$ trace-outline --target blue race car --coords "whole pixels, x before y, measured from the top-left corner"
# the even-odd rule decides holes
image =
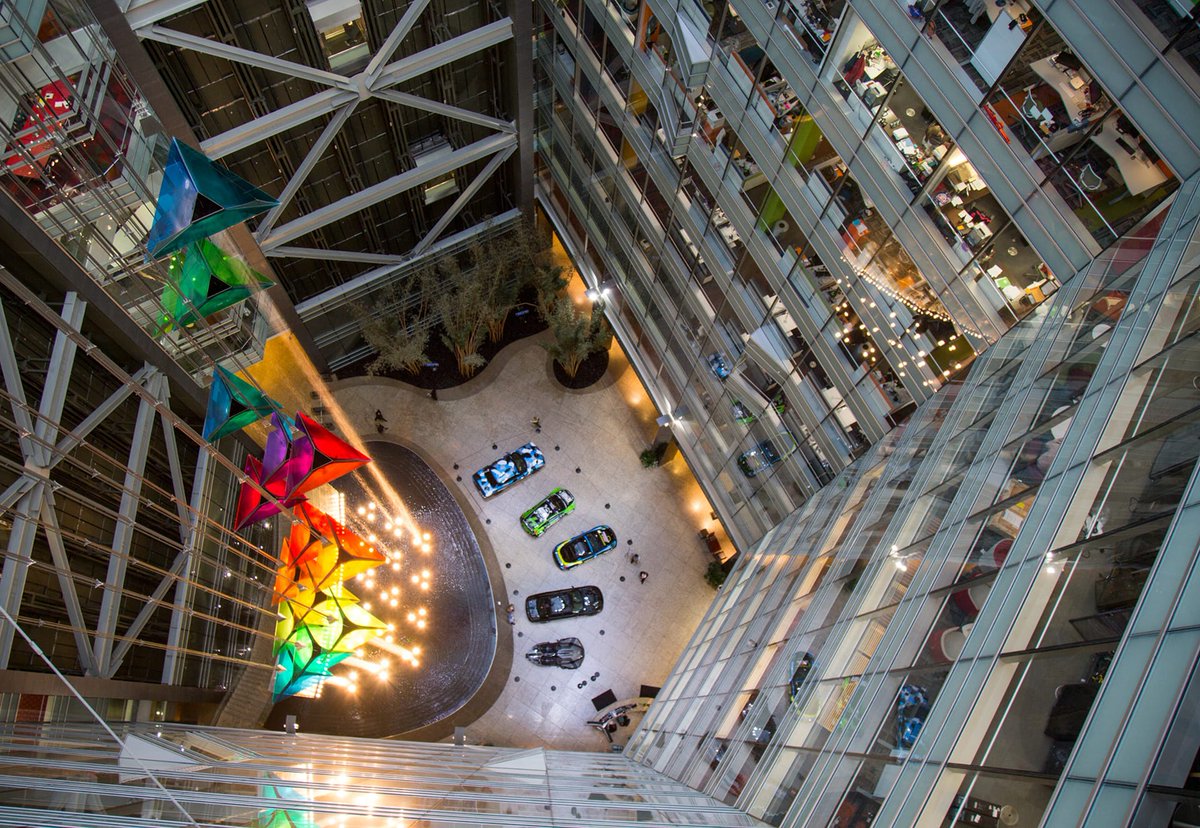
[[[761,441],[755,447],[741,455],[737,461],[737,465],[744,475],[751,478],[768,470],[794,452],[797,448],[796,439],[788,432],[783,432],[775,437]]]
[[[914,746],[924,723],[929,714],[931,705],[926,689],[916,685],[906,684],[901,687],[897,699],[896,723],[897,727],[898,745],[901,749],[908,750]]]
[[[617,538],[612,528],[606,525],[600,525],[559,544],[554,551],[554,557],[559,569],[566,570],[611,550],[617,545]]]
[[[472,479],[483,497],[488,498],[500,492],[544,467],[545,459],[541,450],[531,442],[520,447],[474,473]]]

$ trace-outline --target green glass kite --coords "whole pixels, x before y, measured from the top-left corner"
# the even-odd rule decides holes
[[[278,403],[248,382],[219,366],[215,365],[202,435],[205,440],[214,441],[237,431],[280,410]]]
[[[251,268],[243,261],[228,254],[208,239],[202,239],[187,246],[185,250],[171,256],[168,266],[170,281],[163,291],[160,301],[165,312],[159,319],[160,334],[168,332],[176,326],[188,326],[206,317],[246,300],[253,292],[271,287],[275,283]]]

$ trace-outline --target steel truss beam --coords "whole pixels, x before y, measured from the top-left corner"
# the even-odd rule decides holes
[[[406,261],[407,257],[399,255],[366,253],[353,251],[331,250],[290,246],[280,246],[266,252],[269,257],[283,257],[351,262],[369,264],[397,264]]]
[[[348,107],[349,111],[340,116],[343,122],[359,99],[356,93],[341,89],[328,89],[254,119],[201,142],[200,147],[209,158],[218,159],[327,114]]]
[[[36,517],[39,513],[46,482],[42,481],[35,483],[18,501],[14,510],[3,571],[0,575],[0,603],[14,618],[19,611],[29,567],[32,562],[32,551],[37,529]],[[7,669],[13,643],[15,630],[9,625],[0,626],[0,669]]]
[[[178,552],[171,565],[151,594],[146,598],[139,612],[113,650],[107,676],[111,678],[119,668],[130,650],[156,610],[162,606],[162,600],[171,586],[182,582],[179,580],[191,558],[186,548]]]
[[[268,212],[254,232],[256,240],[260,242],[269,233],[298,190],[356,108],[358,99],[354,99],[345,106],[336,112],[312,146],[302,162],[288,181],[278,199],[279,204]]]
[[[82,611],[56,511],[57,506],[52,487],[43,485],[40,511],[42,527],[46,537],[73,635],[81,665],[87,674],[95,674],[95,663],[86,632],[87,627]]]
[[[444,230],[482,186],[517,149],[515,144],[495,154],[469,185],[465,188],[428,233],[414,248],[412,252],[415,257],[424,253],[437,239]]]
[[[280,249],[287,242],[502,149],[505,161],[513,154],[506,143],[484,141],[456,150],[453,159],[409,170],[311,212],[277,229],[276,223],[362,98],[374,97],[491,129],[515,141],[516,123],[395,89],[397,85],[512,39],[514,22],[506,17],[389,63],[395,52],[429,5],[430,0],[413,0],[363,72],[351,78],[163,27],[156,22],[195,4],[198,0],[131,0],[125,14],[131,26],[143,38],[308,80],[331,87],[304,99],[205,140],[200,146],[211,158],[221,158],[331,112],[336,112],[280,194],[280,204],[266,215],[254,234],[267,256],[293,255],[307,258],[300,248]],[[417,252],[394,258],[348,251],[319,251],[321,258],[383,265],[398,264],[426,250],[450,222],[444,217],[420,243]],[[482,186],[485,176],[477,179],[455,203],[451,215],[457,214]],[[494,173],[498,163],[489,164],[488,176]]]
[[[516,134],[516,126],[514,122],[496,118],[401,91],[384,89],[374,93],[377,97],[420,110],[431,112],[493,129],[499,132]]]
[[[144,471],[152,436],[156,406],[148,398],[142,398],[139,404],[116,523],[111,547],[112,551],[103,588],[104,592],[96,628],[93,650],[96,673],[102,677],[111,678],[114,671],[112,659],[113,649],[131,546],[134,534]],[[161,398],[166,380],[160,373],[147,382],[147,390],[157,398]]]
[[[139,0],[122,0],[121,6],[130,27],[136,31],[204,3],[207,0]]]
[[[431,0],[415,0],[406,10],[404,14],[394,27],[376,55],[373,56],[363,73],[366,81],[365,86],[370,89],[378,78],[379,74],[395,52],[399,45],[428,5]]]
[[[438,160],[402,173],[316,210],[276,229],[260,242],[264,250],[269,250],[386,199],[433,180],[468,164],[516,145],[517,137],[508,133],[490,136],[460,149],[454,150]]]
[[[185,490],[178,446],[175,433],[168,415],[170,396],[169,382],[163,377],[161,381],[161,402],[164,407],[159,410],[172,486],[173,497],[180,522],[180,536],[182,541],[186,535],[185,529],[190,518],[186,505],[187,494]]]
[[[443,42],[386,66],[368,88],[374,92],[394,86],[475,53],[500,44],[512,38],[513,34],[511,19],[506,17]]]
[[[306,79],[322,85],[357,93],[352,79],[326,71],[205,38],[180,32],[156,24],[138,29],[138,34],[143,38],[214,56],[292,77]]]
[[[77,426],[60,439],[51,451],[50,462],[46,465],[47,470],[52,470],[99,425],[110,416],[132,394],[132,385],[123,385],[112,394]],[[36,479],[30,475],[22,475],[0,494],[0,512],[12,508],[22,494],[28,491]],[[156,370],[149,366],[145,366],[130,378],[140,386]],[[0,341],[8,337],[7,327],[3,323],[3,309],[0,305]],[[25,457],[32,456],[26,452]],[[0,345],[1,353],[4,345]]]
[[[35,456],[36,445],[33,439],[34,425],[27,409],[27,400],[7,322],[2,303],[0,301],[0,362],[7,392],[13,403],[12,407],[13,419],[19,430],[19,440],[23,456],[30,458]]]
[[[203,537],[203,506],[208,495],[210,454],[201,451],[196,467],[190,503],[190,520],[186,523],[185,535],[181,554],[182,562],[178,571],[172,566],[175,582],[175,592],[172,607],[167,646],[164,657],[162,683],[174,685],[178,680],[179,653],[183,646],[190,616],[188,605],[190,599],[191,583],[190,575],[194,570]],[[122,659],[125,654],[123,650],[120,654]]]
[[[298,304],[295,309],[306,321],[332,309],[353,302],[367,291],[378,281],[393,276],[415,257],[405,255],[400,262],[371,269],[343,283]],[[518,209],[513,209],[438,241],[429,252],[452,249],[456,244],[463,243],[487,231],[490,227],[517,220],[521,215]]]

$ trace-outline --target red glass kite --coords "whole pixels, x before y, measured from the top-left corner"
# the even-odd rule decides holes
[[[356,450],[303,413],[298,412],[296,422],[302,434],[294,439],[291,456],[296,464],[291,475],[289,495],[298,496],[329,482],[369,462],[370,458]],[[306,466],[301,460],[311,456],[311,464]]]

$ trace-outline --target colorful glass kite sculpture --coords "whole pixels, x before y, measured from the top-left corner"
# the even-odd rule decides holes
[[[328,675],[338,653],[352,653],[386,631],[386,624],[366,610],[346,586],[348,580],[383,563],[387,558],[367,542],[310,504],[304,503],[295,509],[297,521],[281,549],[281,564],[276,583],[276,599],[280,604],[275,634],[278,671],[275,688],[276,697],[314,691]]]
[[[258,828],[317,828],[317,824],[311,812],[280,808],[282,809],[268,809],[260,812],[255,824]]]
[[[176,326],[189,326],[203,318],[246,300],[253,292],[271,287],[274,283],[239,259],[231,256],[207,239],[200,239],[173,256],[168,267],[169,274],[174,280],[164,288],[160,301],[165,312],[159,319],[160,333],[166,333]]]
[[[256,421],[279,411],[280,405],[253,385],[221,367],[216,365],[213,374],[202,435],[205,440],[212,441],[236,432]]]
[[[283,541],[276,580],[274,598],[275,603],[299,600],[305,587],[302,581],[310,563],[314,562],[327,542],[322,535],[328,534],[318,527],[321,523],[315,516],[326,519],[327,515],[305,503],[300,503],[294,511],[297,519],[290,528],[288,538]]]
[[[368,463],[370,459],[301,412],[297,414],[296,424],[300,433],[293,437],[287,424],[280,418],[274,419],[275,429],[269,439],[263,462],[248,460],[246,471],[250,480],[242,484],[234,526],[235,531],[252,522],[272,516],[280,511],[280,507],[262,496],[259,486],[289,507],[305,499],[304,494]]]
[[[315,609],[325,617],[336,619],[320,629],[319,633],[324,639],[323,644],[333,651],[344,651],[353,652],[375,638],[386,633],[386,624],[366,610],[349,591],[342,589],[338,595],[332,595]]]
[[[313,803],[293,787],[282,784],[262,785],[261,796],[268,799],[279,800],[277,807],[262,809],[253,823],[254,828],[317,828],[316,820],[310,810],[300,810],[301,807],[311,808]],[[267,774],[271,778],[280,778],[272,774]]]
[[[248,219],[278,205],[278,201],[227,169],[216,165],[201,152],[173,138],[157,200],[157,208],[147,240],[147,261],[158,258]]]
[[[272,487],[266,484],[262,463],[258,458],[249,455],[246,459],[243,469],[247,479],[241,483],[235,514],[234,530],[239,530],[252,523],[272,517],[282,511],[282,506],[276,501],[282,501],[286,496],[286,481],[277,481]],[[275,500],[265,498],[261,489],[265,489]]]
[[[314,642],[309,646],[298,646],[294,643],[287,643],[279,650],[274,687],[275,698],[292,695],[309,690],[315,690],[327,678],[332,675],[332,668],[352,654],[350,651],[340,652],[329,651]]]
[[[306,454],[312,455],[311,465],[304,472],[302,464],[296,466],[290,491],[297,496],[327,483],[369,462],[370,458],[354,449],[344,441],[301,412],[297,412],[296,424],[302,433],[295,441],[292,456],[297,459]]]
[[[295,567],[295,582],[302,591],[331,593],[349,580],[378,566],[386,561],[386,556],[353,532],[325,516],[332,526],[325,536],[327,542],[316,555]]]
[[[345,585],[351,579],[384,563],[387,556],[324,512],[306,502],[305,493],[371,461],[301,412],[294,423],[271,410],[271,425],[262,459],[247,457],[245,468],[248,479],[241,484],[233,529],[270,517],[284,508],[292,508],[295,519],[279,552],[274,601],[280,606],[274,638],[277,663],[274,691],[276,698],[315,691],[330,676],[332,667],[386,630],[386,625],[364,608]],[[217,380],[240,380],[218,369]],[[217,410],[217,419],[230,411]]]

